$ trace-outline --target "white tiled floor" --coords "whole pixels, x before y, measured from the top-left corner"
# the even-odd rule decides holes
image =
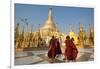
[[[49,63],[48,59],[49,59],[47,56],[47,51],[45,50],[43,51],[32,51],[20,52],[16,53],[16,57],[17,57],[19,58],[15,58],[15,65],[24,65],[37,64],[48,64]],[[78,49],[79,53],[78,54],[77,61],[81,61],[81,57],[83,61],[88,60],[94,60],[93,59],[94,58],[93,54],[91,54],[92,53],[93,53],[92,49]],[[63,56],[59,57],[58,56],[57,60],[64,62],[66,61],[63,61]],[[32,54],[28,56],[28,53],[30,53]],[[42,55],[43,57],[38,56],[38,55]],[[92,55],[90,57],[90,54]],[[85,54],[85,58],[84,56]],[[88,53],[89,53],[89,54],[88,55]],[[87,59],[86,58],[87,56]],[[91,58],[92,58],[92,59],[91,59]]]

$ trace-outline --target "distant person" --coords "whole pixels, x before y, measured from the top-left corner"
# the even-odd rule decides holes
[[[49,45],[48,56],[51,60],[51,63],[54,63],[55,62],[56,52],[56,40],[54,36],[53,35],[49,43]]]

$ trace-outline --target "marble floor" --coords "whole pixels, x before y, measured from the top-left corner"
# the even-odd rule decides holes
[[[16,52],[15,57],[15,65],[26,65],[39,64],[50,64],[50,60],[47,55],[47,50],[44,50],[40,51],[28,51],[20,52]],[[93,49],[88,49],[90,48],[85,49],[81,48],[78,48],[79,53],[78,54],[77,58],[77,62],[88,61],[93,61],[94,60],[94,56]],[[56,58],[56,62],[54,63],[66,63],[66,61],[62,59],[65,57],[62,55],[57,57]]]

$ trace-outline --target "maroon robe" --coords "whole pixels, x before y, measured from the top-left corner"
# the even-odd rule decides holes
[[[74,41],[70,41],[70,45],[72,48],[72,54],[73,60],[76,60],[78,52],[78,51],[74,43],[72,42]]]
[[[51,58],[55,58],[56,54],[56,39],[51,39],[49,44],[48,57]]]
[[[76,59],[78,52],[78,51],[74,43],[72,42],[74,41],[67,41],[66,39],[65,43],[66,43],[65,55],[67,58],[67,60],[76,60]]]
[[[59,41],[57,39],[56,44],[57,42],[56,49],[56,54],[58,55],[62,54],[62,51],[61,50]]]

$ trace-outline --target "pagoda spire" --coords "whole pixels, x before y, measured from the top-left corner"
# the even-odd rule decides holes
[[[17,25],[15,29],[16,34],[20,34],[20,26],[18,22]]]
[[[52,8],[49,8],[48,19],[49,20],[53,21],[52,10]]]
[[[31,32],[32,34],[33,25],[32,23],[31,26]]]
[[[79,31],[83,31],[83,24],[81,22],[80,17],[78,17],[79,27]]]
[[[93,32],[93,27],[90,23],[89,26],[90,32]]]
[[[83,31],[83,26],[81,22],[79,20],[79,31]]]

